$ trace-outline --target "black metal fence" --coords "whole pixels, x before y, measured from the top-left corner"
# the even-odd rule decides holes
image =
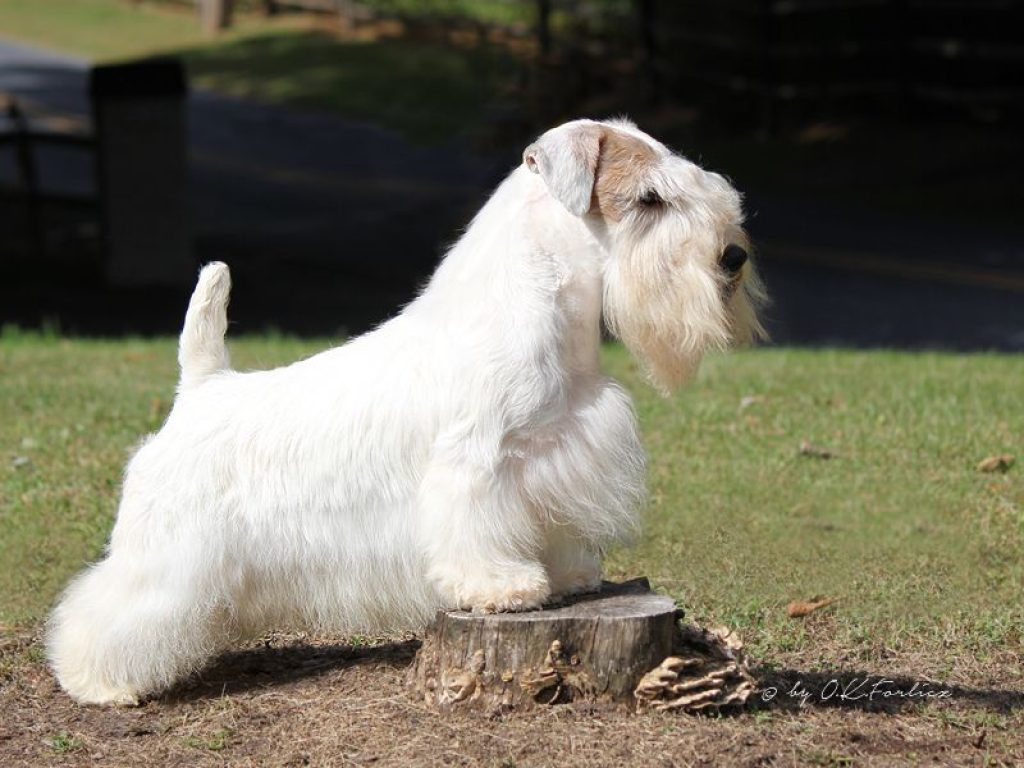
[[[269,10],[312,10],[333,13],[351,26],[391,17],[415,24],[458,27],[469,25],[481,31],[477,40],[525,40],[541,60],[562,68],[564,76],[587,92],[613,75],[621,85],[624,78],[651,98],[714,105],[717,115],[735,110],[766,132],[809,119],[870,115],[893,117],[949,116],[993,122],[1020,121],[1024,103],[1024,0],[193,0]],[[559,88],[559,100],[568,96]]]
[[[1014,0],[692,0],[677,3],[659,2],[656,26],[667,90],[720,103],[734,97],[759,110],[765,130],[794,119],[870,113],[910,116],[921,113],[965,116],[986,121],[1020,120],[1024,98],[1024,3]]]

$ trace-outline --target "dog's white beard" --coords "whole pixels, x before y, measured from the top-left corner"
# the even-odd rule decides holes
[[[720,272],[702,267],[692,255],[692,249],[679,249],[675,263],[645,251],[642,242],[613,254],[606,266],[604,280],[604,312],[608,327],[644,365],[653,385],[666,394],[687,381],[696,373],[705,352],[726,347],[735,342],[746,343],[765,334],[756,317],[756,305],[763,294],[760,284],[752,270],[730,296]]]

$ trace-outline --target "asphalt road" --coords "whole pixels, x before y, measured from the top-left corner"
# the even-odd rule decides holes
[[[459,146],[419,147],[386,130],[320,112],[257,104],[194,90],[188,98],[192,223],[197,261],[227,259],[252,298],[239,295],[235,306],[251,330],[266,325],[304,332],[332,332],[343,326],[353,329],[382,317],[406,299],[503,174],[518,162],[518,150],[483,156]],[[873,347],[1024,350],[1024,244],[1019,231],[990,232],[955,221],[920,220],[778,196],[767,189],[748,192],[751,234],[759,245],[760,263],[774,301],[767,320],[776,343]],[[0,39],[0,90],[67,121],[69,127],[88,127],[87,62]],[[82,152],[49,149],[38,156],[44,189],[82,193],[92,189],[92,166]],[[31,321],[32,316],[67,311],[65,327],[89,330],[90,302],[49,289],[23,292],[14,317],[5,309],[5,320]],[[134,324],[132,330],[165,330],[162,323],[177,323],[179,295],[171,293],[156,325]],[[120,297],[123,312],[156,312],[149,298]],[[0,151],[0,185],[14,178],[10,154]],[[118,327],[118,316],[110,312],[95,328],[106,332]],[[345,322],[345,305],[363,302],[360,318]],[[26,302],[47,302],[36,314]]]

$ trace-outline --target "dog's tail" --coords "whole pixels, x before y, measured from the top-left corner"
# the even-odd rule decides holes
[[[178,358],[181,371],[179,390],[184,390],[199,383],[212,374],[230,368],[230,361],[224,339],[227,328],[227,316],[226,311],[231,287],[230,274],[226,263],[214,262],[203,267],[189,304],[180,338]]]

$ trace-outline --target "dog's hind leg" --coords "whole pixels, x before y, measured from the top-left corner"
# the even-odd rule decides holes
[[[203,600],[192,585],[182,583],[186,568],[158,558],[131,558],[111,556],[86,571],[67,588],[47,627],[47,653],[61,686],[79,703],[104,704],[134,704],[144,695],[162,691],[202,666],[226,644],[227,624],[214,601]]]
[[[219,261],[205,266],[202,270],[188,307],[179,343],[178,359],[181,369],[180,390],[193,386],[212,374],[230,368],[230,362],[224,339],[227,328],[227,308],[231,285],[230,274],[227,266]]]

